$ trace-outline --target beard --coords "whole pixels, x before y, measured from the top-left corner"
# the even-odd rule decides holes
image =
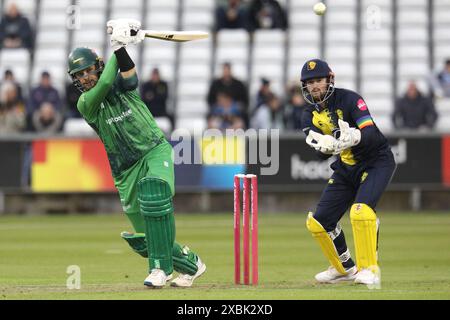
[[[325,95],[325,94],[326,93],[321,90],[317,90],[319,91],[314,91],[311,93],[311,97],[312,96],[314,100],[319,101],[323,99]]]
[[[96,84],[97,82],[98,81],[93,79],[91,80],[90,80],[83,84],[83,86],[85,90],[89,90],[93,88]]]

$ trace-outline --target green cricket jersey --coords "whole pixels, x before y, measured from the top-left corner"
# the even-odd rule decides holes
[[[125,79],[120,75],[116,57],[113,53],[103,71],[95,87],[81,95],[77,104],[77,108],[88,123],[97,133],[104,145],[108,156],[113,176],[117,177],[122,172],[130,167],[151,150],[160,144],[166,141],[163,133],[157,126],[155,120],[137,92],[138,80],[136,75]]]

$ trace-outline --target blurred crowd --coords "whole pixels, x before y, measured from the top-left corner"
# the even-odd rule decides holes
[[[248,84],[234,76],[232,64],[227,62],[222,65],[221,76],[212,80],[206,98],[209,107],[207,115],[207,127],[220,129],[237,128],[296,130],[300,128],[302,109],[305,105],[298,83],[287,84],[284,92],[278,94],[273,91],[270,78],[261,78],[259,90],[255,93],[249,92]],[[76,106],[80,93],[71,83],[67,83],[64,92],[60,92],[53,86],[51,73],[43,69],[38,84],[25,91],[15,78],[13,68],[4,70],[3,77],[0,82],[0,134],[11,134],[25,132],[32,132],[54,134],[62,131],[65,122],[69,119],[77,119],[81,118]],[[393,126],[398,129],[434,129],[438,116],[433,102],[435,97],[450,97],[450,59],[445,62],[442,70],[430,76],[429,91],[421,92],[414,81],[410,82],[404,95],[397,98],[392,115]],[[271,29],[275,28],[284,30],[288,28],[288,21],[286,11],[276,0],[219,0],[215,13],[215,31],[223,29],[244,29],[250,32],[260,28]],[[0,22],[0,49],[27,48],[32,54],[34,39],[34,31],[27,18],[21,14],[17,6],[12,3],[6,8]],[[167,107],[171,92],[169,83],[165,81],[158,68],[154,68],[149,75],[144,75],[139,89],[142,99],[156,118],[167,119],[171,128],[175,128],[175,120],[174,111]]]
[[[215,13],[215,31],[222,29],[245,29],[251,33],[257,29],[281,29],[286,30],[288,27],[287,13],[277,0],[253,0],[249,1],[233,0],[219,0]]]

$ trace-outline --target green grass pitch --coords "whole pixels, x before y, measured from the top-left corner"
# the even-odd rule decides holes
[[[173,288],[168,286],[160,290],[146,289],[143,284],[147,269],[147,261],[132,252],[119,236],[121,231],[131,229],[124,215],[12,216],[0,216],[0,299],[215,299],[223,300],[240,299],[409,299],[450,299],[450,214],[431,212],[417,214],[409,213],[381,212],[379,216],[381,220],[379,253],[383,287],[379,290],[370,290],[365,286],[348,283],[335,285],[320,285],[314,282],[314,274],[326,268],[327,264],[318,246],[305,228],[305,214],[259,214],[260,285],[256,287],[233,285],[234,262],[233,257],[233,214],[177,214],[177,240],[198,252],[207,265],[207,272],[190,288]],[[81,288],[71,290],[66,287],[67,269],[71,265],[78,265],[81,269]],[[354,253],[351,227],[347,214],[342,222],[350,249]]]

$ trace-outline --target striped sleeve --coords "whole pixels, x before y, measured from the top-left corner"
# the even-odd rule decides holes
[[[362,129],[366,127],[374,125],[374,123],[371,116],[370,115],[366,115],[356,120],[356,123],[359,129]]]
[[[354,121],[359,129],[361,130],[368,127],[373,126],[374,126],[374,123],[373,119],[363,98],[356,94],[352,97],[350,105],[351,103],[350,109],[351,107],[351,114]]]

